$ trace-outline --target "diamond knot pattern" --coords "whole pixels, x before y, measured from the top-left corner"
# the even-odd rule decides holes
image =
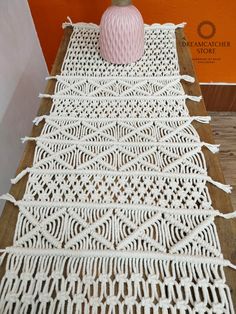
[[[99,78],[95,77],[85,78],[77,78],[70,77],[58,76],[57,78],[58,82],[56,86],[55,96],[72,96],[88,98],[93,97],[103,97],[107,98],[112,97],[147,96],[182,96],[182,86],[180,82],[179,78],[164,78],[160,79],[152,78],[131,78],[127,77],[121,78]]]
[[[138,213],[136,209],[122,209],[109,206],[99,206],[93,205],[93,207],[86,205],[78,207],[69,208],[65,206],[49,208],[46,212],[40,205],[36,214],[33,207],[21,207],[19,219],[21,223],[25,225],[31,231],[24,234],[18,233],[15,240],[17,245],[28,246],[31,241],[34,242],[34,247],[40,248],[45,247],[54,248],[52,247],[79,250],[129,250],[150,251],[180,253],[185,254],[190,250],[192,255],[216,256],[220,256],[219,248],[214,238],[209,242],[207,236],[208,232],[215,232],[215,227],[211,216],[196,214],[193,217],[189,214],[183,216],[175,212],[175,210],[170,211],[149,209],[140,209]],[[61,228],[60,233],[55,227],[60,223]]]
[[[204,146],[214,153],[219,147],[202,141],[192,123],[208,123],[209,117],[196,116],[190,117],[186,103],[187,99],[199,101],[198,97],[185,94],[180,80],[193,82],[193,78],[180,74],[176,45],[175,29],[184,26],[172,24],[145,26],[145,55],[138,61],[128,65],[109,64],[100,57],[98,44],[99,26],[84,23],[74,25],[60,74],[49,79],[56,79],[54,95],[43,95],[52,99],[52,106],[49,115],[35,118],[35,124],[45,121],[40,137],[25,138],[36,142],[33,165],[23,170],[12,182],[20,180],[25,174],[29,174],[23,200],[16,200],[9,194],[4,197],[19,206],[19,214],[12,248],[7,248],[7,269],[0,285],[0,313],[8,314],[13,313],[102,313],[125,313],[129,314],[154,313],[189,313],[234,314],[229,289],[225,282],[224,265],[214,219],[220,213],[214,210],[206,183],[210,182],[223,189],[227,187],[209,177],[202,147]]]

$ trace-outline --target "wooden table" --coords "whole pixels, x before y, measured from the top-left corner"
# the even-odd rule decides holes
[[[195,83],[191,83],[183,82],[183,86],[186,93],[192,95],[200,95],[201,91],[193,66],[189,48],[182,43],[187,40],[182,29],[176,29],[177,41],[177,47],[179,59],[181,74],[189,74],[196,78]],[[215,220],[221,244],[223,254],[225,258],[236,264],[236,219],[226,220],[222,218],[217,218]],[[13,240],[18,213],[18,208],[11,203],[6,202],[0,221],[0,248],[4,248],[13,244]],[[209,192],[211,196],[214,208],[219,210],[224,213],[233,211],[230,198],[228,194],[208,183]],[[213,154],[205,148],[202,148],[206,159],[208,174],[215,180],[224,182],[224,177],[222,172],[217,154]],[[59,74],[73,28],[66,28],[51,73],[52,76]],[[17,173],[27,167],[32,166],[35,147],[35,141],[29,141],[26,145],[22,158],[17,169]],[[202,141],[214,143],[213,135],[210,125],[193,122],[194,126],[198,132]],[[234,307],[236,308],[236,271],[229,268],[225,268],[226,279],[231,291],[233,300]],[[11,187],[10,192],[17,200],[22,198],[24,193],[28,176],[28,174],[16,184]],[[187,100],[187,105],[191,115],[208,115],[203,100],[198,104],[194,102]],[[52,103],[51,99],[43,98],[38,112],[38,116],[49,113]],[[31,137],[39,136],[43,127],[44,121],[37,126],[33,126]],[[55,80],[49,80],[45,92],[47,94],[53,94],[55,85]],[[6,258],[0,269],[0,278],[2,278],[5,270]]]

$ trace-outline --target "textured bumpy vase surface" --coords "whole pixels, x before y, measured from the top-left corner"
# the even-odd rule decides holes
[[[100,25],[100,40],[99,38],[101,56],[106,60],[112,63],[119,64],[126,64],[134,62],[140,59],[144,52],[144,26],[142,17],[140,13],[136,7],[132,5],[124,6],[120,6],[112,5],[105,11],[102,17]]]

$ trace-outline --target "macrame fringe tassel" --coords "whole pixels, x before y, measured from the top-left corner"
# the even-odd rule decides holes
[[[213,153],[214,153],[214,154],[219,152],[219,149],[220,145],[218,144],[212,144],[204,142],[203,145]]]
[[[193,76],[187,75],[182,75],[181,78],[186,81],[192,83],[196,82],[195,81],[195,78]]]
[[[45,79],[46,81],[50,80],[54,80],[58,78],[60,76],[57,75],[55,76],[51,76],[45,77]],[[65,76],[65,78],[66,78],[66,77]]]
[[[41,98],[53,98],[53,95],[48,94],[44,94],[40,93],[38,97]]]
[[[181,23],[176,25],[176,28],[184,28],[187,24],[187,22],[183,22]]]
[[[39,123],[48,117],[48,115],[41,115],[43,116],[38,116],[34,118],[33,122],[37,127]]]
[[[190,95],[186,95],[186,97],[190,100],[194,101],[195,102],[200,102],[202,100],[202,96],[196,96]]]
[[[21,171],[15,178],[11,179],[11,183],[14,184],[18,183],[23,177],[29,173],[31,168],[27,167],[27,168]]]
[[[62,28],[65,29],[67,27],[73,27],[73,23],[70,17],[68,15],[67,18],[68,22],[64,22],[62,25]]]
[[[33,141],[37,139],[33,137],[26,137],[28,136],[21,138],[21,141],[23,144],[27,141]],[[39,138],[40,138],[40,137],[39,136]]]
[[[8,201],[14,204],[15,206],[18,205],[16,200],[11,194],[7,193],[2,195],[1,194],[0,199],[3,200]]]
[[[232,186],[225,184],[223,184],[219,182],[214,180],[210,177],[208,177],[208,182],[212,183],[214,185],[220,189],[226,192],[227,193],[231,193],[232,191]]]
[[[220,217],[222,217],[226,219],[231,219],[236,218],[236,211],[234,211],[230,213],[224,213],[218,212],[217,216],[218,215]]]
[[[200,123],[208,124],[211,120],[211,116],[192,116],[192,118],[191,116],[192,120],[196,121]]]
[[[226,260],[225,265],[226,266],[231,268],[235,270],[236,270],[236,264],[234,264],[228,260]]]

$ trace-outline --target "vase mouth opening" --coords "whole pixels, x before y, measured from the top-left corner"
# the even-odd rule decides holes
[[[130,0],[112,0],[112,5],[122,7],[132,5],[132,1]]]

